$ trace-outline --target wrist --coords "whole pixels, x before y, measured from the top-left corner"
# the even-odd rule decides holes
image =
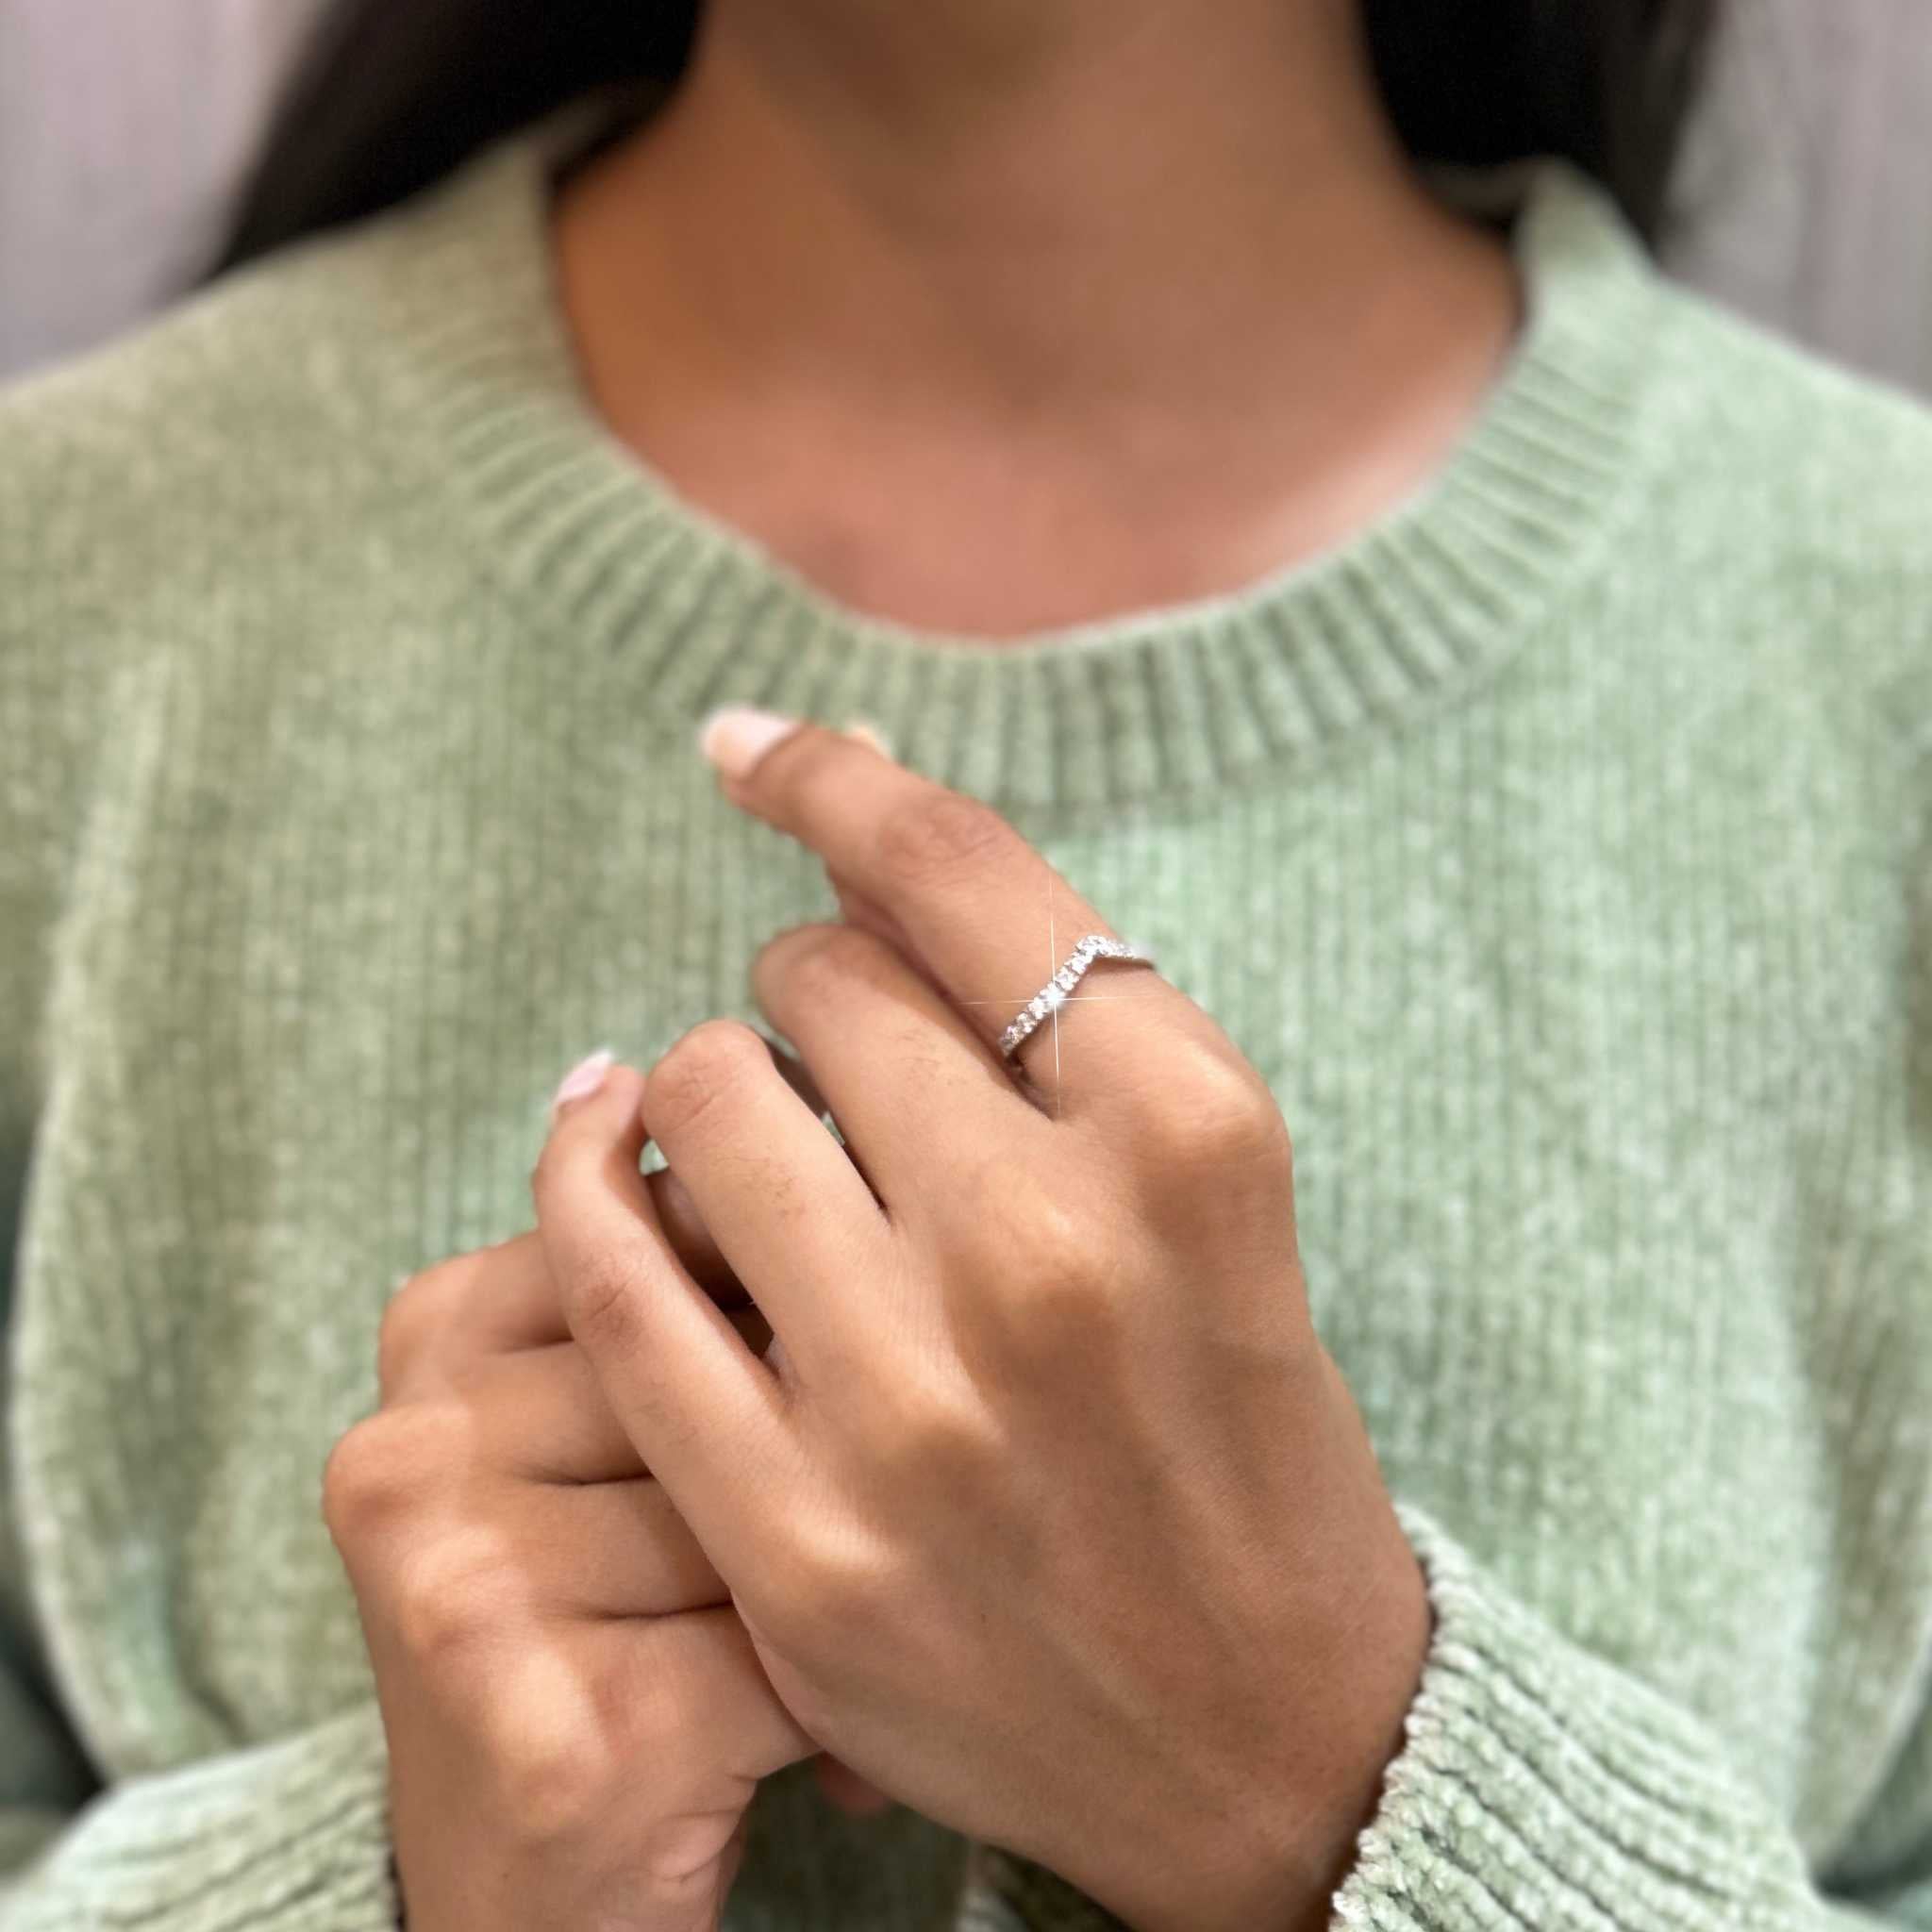
[[[1359,1837],[1378,1810],[1388,1770],[1406,1743],[1406,1720],[1419,1685],[1434,1628],[1434,1615],[1422,1568],[1405,1540],[1388,1580],[1372,1592],[1370,1607],[1339,1637],[1334,1682],[1342,1685],[1339,1721],[1298,1732],[1295,1771],[1263,1770],[1244,1782],[1245,1807],[1225,1816],[1225,1829],[1164,1847],[1158,1871],[1145,1876],[1129,1902],[1115,1907],[1135,1932],[1250,1932],[1261,1924],[1284,1932],[1325,1932],[1332,1922],[1332,1901],[1356,1863]]]

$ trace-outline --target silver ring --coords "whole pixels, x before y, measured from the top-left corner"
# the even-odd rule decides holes
[[[1063,1002],[1094,959],[1105,958],[1155,965],[1152,955],[1129,943],[1093,933],[1081,938],[1059,969],[1006,1028],[998,1043],[1003,1058],[1011,1058],[1020,1045]]]

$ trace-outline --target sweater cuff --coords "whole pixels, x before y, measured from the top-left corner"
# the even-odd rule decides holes
[[[1417,1693],[1405,1719],[1405,1742],[1386,1772],[1375,1814],[1357,1839],[1357,1859],[1334,1898],[1332,1925],[1365,1932],[1491,1932],[1498,1924],[1703,1927],[1789,1924],[1812,1891],[1803,1856],[1765,1797],[1736,1771],[1704,1720],[1631,1674],[1582,1648],[1502,1587],[1430,1512],[1399,1501],[1394,1508],[1424,1571],[1437,1620]]]
[[[1761,1794],[1742,1781],[1706,1723],[1644,1682],[1579,1646],[1499,1584],[1430,1512],[1398,1500],[1393,1507],[1424,1569],[1436,1618],[1417,1692],[1405,1718],[1404,1742],[1385,1773],[1374,1815],[1357,1837],[1356,1861],[1331,1901],[1330,1932],[1497,1932],[1497,1927],[1589,1926],[1610,1932],[1790,1927],[1816,1923],[1817,1901],[1800,1850]],[[981,1932],[1110,1932],[1122,1923],[1053,1872],[991,1844],[973,1845],[959,1924]]]
[[[370,1699],[293,1736],[118,1783],[87,1805],[34,1863],[12,1875],[5,1893],[7,1932],[73,1932],[79,1926],[138,1928],[148,1932],[393,1932],[400,1920],[391,1874],[386,1740],[377,1706]]]

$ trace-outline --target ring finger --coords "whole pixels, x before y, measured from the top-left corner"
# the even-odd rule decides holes
[[[1015,1052],[1016,1063],[1051,1101],[1054,1117],[1073,1125],[1161,1104],[1165,1082],[1158,1049],[1167,1041],[1224,1050],[1224,1037],[1205,1012],[1160,974],[1107,963],[1074,983],[1069,956],[1083,936],[1121,937],[1037,849],[987,804],[921,776],[835,731],[806,722],[775,741],[742,775],[724,778],[726,796],[816,852],[839,881],[897,923],[929,973],[990,1046],[996,1046],[1008,1022],[1038,996],[1053,1020]],[[1063,1026],[1080,1049],[1078,1079],[1062,1081],[1055,1063]],[[1065,970],[1070,981],[1048,996],[1047,984]]]

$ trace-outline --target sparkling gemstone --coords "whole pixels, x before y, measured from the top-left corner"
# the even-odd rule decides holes
[[[1042,995],[1043,1004],[1047,1010],[1052,1010],[1064,1001],[1066,994],[1060,986],[1053,985],[1046,989]]]

